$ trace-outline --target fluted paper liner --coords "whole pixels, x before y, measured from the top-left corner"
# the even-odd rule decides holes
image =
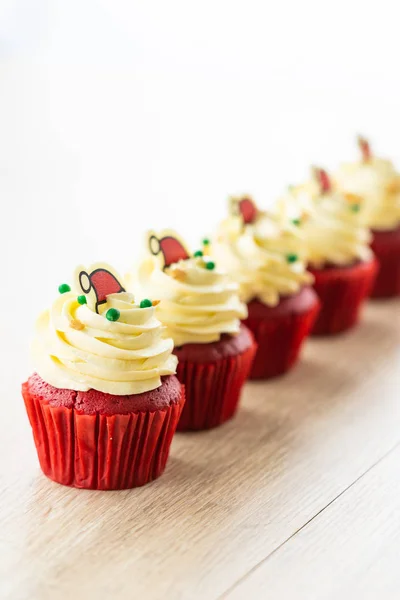
[[[58,483],[79,488],[106,490],[115,490],[141,486],[159,477],[164,470],[168,458],[171,441],[175,432],[185,398],[183,388],[180,402],[171,405],[164,410],[135,412],[124,414],[107,415],[95,414],[91,415],[79,413],[75,408],[53,407],[39,397],[31,394],[25,382],[22,391],[37,450],[40,465],[45,475]]]
[[[283,301],[282,305],[272,308],[264,308],[264,310],[252,310],[252,303],[249,304],[249,316],[243,323],[252,331],[258,346],[250,375],[250,379],[269,379],[287,372],[297,362],[304,341],[309,334],[314,323],[319,310],[319,301],[311,289],[300,292],[303,296],[307,292],[307,301],[299,308],[289,308],[290,302]],[[293,303],[297,302],[294,296]]]
[[[360,317],[362,305],[369,295],[372,289],[378,269],[378,264],[376,259],[349,267],[322,269],[309,269],[313,274],[315,278],[314,288],[321,300],[321,309],[312,331],[312,335],[331,335],[345,331],[356,325]]]
[[[400,296],[400,226],[392,231],[373,231],[373,239],[371,247],[374,252],[379,263],[379,269],[371,295],[374,298],[387,298],[396,296]]]
[[[237,409],[242,388],[249,374],[256,347],[254,343],[247,349],[238,355],[224,358],[210,363],[199,363],[181,359],[178,364],[177,373],[178,379],[185,385],[186,401],[178,426],[177,431],[209,429],[218,426],[233,417]]]

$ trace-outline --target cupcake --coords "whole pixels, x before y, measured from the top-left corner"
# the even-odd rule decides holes
[[[165,335],[174,340],[174,353],[178,359],[177,376],[186,389],[186,401],[177,430],[203,430],[220,425],[235,415],[242,387],[248,376],[255,351],[253,336],[239,321],[247,316],[246,307],[239,301],[237,285],[211,260],[204,256],[202,250],[191,254],[175,232],[164,231],[157,235],[150,232],[146,245],[147,255],[139,267],[137,274],[131,275],[131,281],[137,279],[142,290],[150,297],[160,299],[156,314],[165,327]]]
[[[248,306],[248,316],[243,322],[254,334],[258,347],[250,377],[264,379],[280,375],[292,367],[297,360],[303,343],[310,331],[319,309],[319,301],[312,288],[313,276],[305,269],[304,252],[304,241],[296,220],[292,222],[281,218],[277,215],[260,212],[250,197],[230,199],[229,209],[230,215],[220,226],[212,244],[212,253],[220,265],[227,270],[239,286],[240,299]]]
[[[340,167],[336,175],[337,184],[345,191],[361,196],[366,204],[365,223],[372,231],[371,247],[379,261],[380,267],[371,296],[376,297],[390,297],[400,295],[400,175],[394,167],[391,161],[376,157],[372,155],[369,144],[364,138],[359,138],[358,141],[361,152],[361,158],[358,162],[345,164]]]
[[[377,262],[370,248],[370,233],[364,225],[364,204],[362,198],[353,194],[344,194],[334,189],[326,172],[321,169],[313,169],[314,178],[310,185],[300,186],[291,191],[301,215],[301,224],[305,237],[307,246],[308,268],[315,278],[314,287],[321,301],[321,309],[312,333],[318,335],[334,334],[347,330],[357,323],[362,305],[372,289],[377,271]]]
[[[184,390],[175,375],[177,360],[173,353],[172,339],[162,339],[162,326],[154,315],[155,309],[151,302],[136,303],[133,295],[126,292],[117,273],[108,265],[96,264],[87,269],[78,267],[74,279],[74,292],[67,283],[59,287],[59,295],[50,309],[39,316],[32,350],[35,372],[21,387],[41,467],[45,475],[58,483],[79,488],[106,490],[129,488],[144,485],[162,474],[168,457],[170,445],[184,404]]]

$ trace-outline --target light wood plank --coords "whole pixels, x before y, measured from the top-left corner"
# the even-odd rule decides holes
[[[298,600],[333,600],[338,598],[399,600],[400,592],[400,571],[398,567],[400,547],[400,446],[395,449],[371,469],[280,549],[245,578],[229,593],[223,596],[232,600],[271,597]]]
[[[7,450],[0,458],[1,520],[0,538],[3,546],[0,556],[1,581],[10,598],[36,600],[74,598],[171,598],[175,599],[216,598],[223,594],[332,501],[400,441],[400,406],[398,395],[400,380],[400,330],[399,305],[395,302],[369,305],[364,323],[357,331],[333,340],[311,340],[307,346],[302,363],[286,377],[267,383],[251,383],[246,388],[243,405],[236,419],[222,428],[202,434],[182,434],[176,437],[167,471],[161,479],[140,490],[105,493],[88,492],[63,488],[45,479],[38,470],[28,427],[17,388],[8,386],[2,391],[9,400],[0,428],[0,434]]]

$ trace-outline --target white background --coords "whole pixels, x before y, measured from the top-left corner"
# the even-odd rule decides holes
[[[333,168],[340,160],[356,157],[353,135],[360,131],[371,138],[378,152],[398,159],[398,122],[400,102],[398,1],[300,0],[257,1],[189,0],[0,0],[0,143],[1,253],[4,272],[0,280],[2,304],[1,326],[11,367],[4,377],[15,381],[15,370],[24,363],[36,313],[52,303],[59,283],[67,281],[75,265],[105,258],[123,272],[136,260],[145,229],[174,226],[195,242],[210,232],[224,213],[227,194],[242,191],[253,193],[261,206],[266,205],[287,185],[305,177],[310,162]]]

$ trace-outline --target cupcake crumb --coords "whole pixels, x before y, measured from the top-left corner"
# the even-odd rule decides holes
[[[81,321],[77,319],[73,319],[70,323],[71,328],[75,329],[76,330],[82,330],[86,327],[85,326]]]
[[[169,274],[170,276],[178,281],[184,281],[185,277],[185,272],[182,270],[178,268],[177,268],[169,270]]]

